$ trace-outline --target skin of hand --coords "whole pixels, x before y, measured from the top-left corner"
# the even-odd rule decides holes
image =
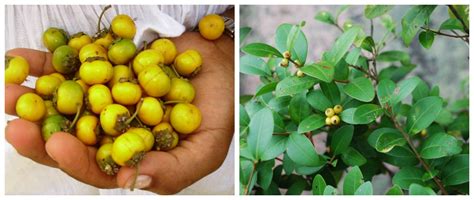
[[[193,103],[202,111],[202,122],[200,128],[180,142],[176,148],[168,152],[154,151],[148,152],[140,163],[137,181],[134,187],[160,194],[174,194],[178,192],[216,170],[221,166],[228,152],[234,130],[234,41],[225,35],[214,41],[205,40],[196,32],[188,32],[173,40],[179,52],[183,52],[187,49],[195,49],[199,51],[203,58],[202,68],[198,75],[190,80],[196,89],[196,97]],[[60,132],[56,133],[45,143],[42,138],[39,124],[20,119],[15,119],[7,123],[5,138],[16,149],[18,153],[39,163],[60,169],[79,181],[100,188],[129,188],[135,177],[136,168],[122,167],[116,176],[109,176],[101,172],[95,160],[96,148],[86,146],[71,134]],[[51,63],[52,54],[46,52],[28,49],[14,49],[7,52],[9,56],[18,55],[25,57],[30,64],[30,75],[39,76],[55,72]],[[15,105],[18,98],[23,94],[35,90],[23,86],[12,84],[5,84],[5,110],[7,114],[15,115]]]

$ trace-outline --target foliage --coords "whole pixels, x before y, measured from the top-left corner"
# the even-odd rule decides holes
[[[417,65],[411,61],[408,49],[398,50],[384,50],[386,43],[399,39],[409,46],[417,35],[421,47],[430,48],[437,37],[451,37],[469,43],[468,6],[449,6],[450,18],[445,20],[437,31],[429,27],[430,15],[438,6],[423,5],[411,7],[398,24],[388,15],[394,6],[370,5],[365,7],[363,14],[373,29],[373,23],[382,23],[386,35],[380,40],[372,37],[373,30],[366,34],[362,24],[341,27],[338,21],[339,15],[349,7],[344,5],[334,14],[324,11],[316,14],[315,19],[341,30],[341,34],[330,48],[315,62],[307,61],[308,43],[303,31],[305,22],[297,24],[282,24],[276,29],[274,45],[256,42],[244,43],[245,37],[252,32],[249,27],[241,28],[241,43],[240,73],[259,76],[261,82],[254,94],[241,96],[240,103],[240,186],[242,194],[300,194],[306,191],[315,195],[374,195],[372,179],[376,174],[389,174],[393,185],[384,193],[388,195],[403,195],[468,194],[469,182],[469,131],[468,95],[462,99],[450,102],[439,95],[439,86],[433,86],[410,73]],[[327,125],[325,110],[341,104],[344,110],[338,114],[341,120],[339,125]],[[326,147],[324,151],[316,150],[316,143],[323,143]],[[377,69],[377,63],[391,64],[383,69]],[[283,67],[286,58],[290,67]]]

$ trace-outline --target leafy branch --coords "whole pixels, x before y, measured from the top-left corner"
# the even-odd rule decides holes
[[[450,10],[461,23],[462,23],[464,31],[469,35],[469,28],[464,21],[457,11],[454,7],[453,5],[448,5],[448,7]]]

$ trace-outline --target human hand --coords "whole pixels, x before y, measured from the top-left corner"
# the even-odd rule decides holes
[[[234,130],[233,118],[234,114],[234,50],[233,41],[226,36],[214,41],[208,41],[202,38],[198,32],[184,34],[178,38],[173,39],[179,52],[192,48],[197,49],[203,57],[203,63],[202,68],[198,75],[191,80],[196,89],[196,97],[193,103],[202,111],[202,122],[200,128],[180,142],[176,148],[168,152],[156,151],[149,151],[140,163],[137,180],[135,187],[161,194],[174,194],[214,171],[221,165],[227,154]],[[129,188],[135,177],[135,168],[122,167],[116,176],[108,176],[100,170],[95,160],[96,148],[85,145],[70,133],[57,132],[45,143],[41,136],[41,130],[38,124],[21,119],[15,119],[7,123],[5,138],[8,142],[22,155],[42,164],[61,169],[72,177],[82,182],[101,188]],[[49,74],[54,72],[51,62],[52,54],[45,52],[28,49],[13,49],[6,54],[24,56],[30,64],[30,74],[34,76]],[[15,115],[15,105],[17,100],[22,94],[33,91],[33,89],[13,84],[5,84],[5,110],[7,114]]]

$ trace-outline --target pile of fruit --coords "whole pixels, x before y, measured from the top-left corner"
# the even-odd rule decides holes
[[[154,150],[159,151],[168,151],[177,146],[180,138],[192,133],[201,125],[201,111],[191,103],[195,97],[195,89],[188,79],[197,75],[202,63],[202,58],[198,51],[191,49],[178,53],[172,40],[161,38],[156,40],[140,49],[132,41],[136,33],[135,23],[130,16],[121,14],[114,17],[109,28],[100,29],[101,19],[104,13],[110,6],[106,6],[99,18],[98,32],[93,37],[81,32],[70,36],[61,28],[48,28],[43,34],[42,39],[46,48],[53,53],[52,64],[56,72],[48,75],[43,75],[37,79],[34,93],[24,93],[16,102],[16,113],[20,118],[41,124],[42,136],[46,142],[55,133],[61,131],[71,133],[86,145],[98,147],[96,159],[101,170],[110,176],[116,174],[121,166],[136,166],[146,152]],[[22,84],[29,72],[29,63],[21,56],[7,57],[5,79],[7,83]]]

